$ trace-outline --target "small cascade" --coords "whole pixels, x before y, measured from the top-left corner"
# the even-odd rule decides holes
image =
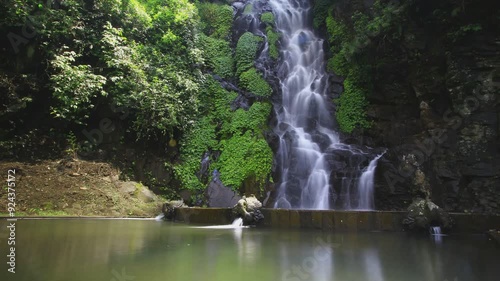
[[[156,221],[162,221],[164,217],[164,214],[162,213],[160,214],[153,219]]]
[[[374,182],[375,172],[378,160],[385,154],[385,152],[375,157],[369,164],[368,167],[364,170],[359,179],[358,184],[358,196],[359,200],[357,210],[373,210],[375,206],[374,201]]]
[[[231,224],[227,225],[206,226],[200,227],[193,227],[193,228],[212,229],[237,229],[248,228],[248,226],[244,226],[243,223],[243,219],[241,218],[236,218]]]
[[[238,227],[242,227],[243,225],[243,219],[241,218],[236,218],[231,225],[236,228]]]
[[[437,226],[434,226],[429,228],[429,231],[432,236],[434,240],[437,244],[441,244],[442,242],[442,236],[444,236],[441,231],[441,227]]]
[[[442,235],[441,231],[441,227],[437,226],[433,226],[435,227],[430,227],[430,229],[429,230],[431,235]]]

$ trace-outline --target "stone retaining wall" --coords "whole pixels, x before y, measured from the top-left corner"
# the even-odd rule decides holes
[[[323,211],[303,210],[267,209],[261,209],[265,219],[258,227],[294,228],[315,229],[319,229],[333,231],[403,231],[402,225],[402,221],[407,212],[377,211],[362,212],[352,211],[341,211],[327,210]],[[217,225],[230,224],[232,220],[231,208],[177,208],[176,213],[175,220],[195,224],[206,224]],[[451,216],[454,220],[456,224],[452,230],[453,233],[482,233],[492,229],[500,229],[500,216],[493,216],[474,214],[468,214],[452,213]]]

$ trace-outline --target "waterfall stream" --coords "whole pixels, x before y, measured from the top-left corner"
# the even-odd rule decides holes
[[[276,22],[276,28],[281,34],[280,63],[277,70],[281,91],[281,102],[274,105],[277,122],[274,131],[279,138],[279,148],[276,155],[277,164],[280,170],[280,179],[274,208],[319,209],[331,209],[330,202],[333,197],[331,189],[331,175],[332,169],[327,158],[331,150],[348,150],[353,153],[349,145],[341,144],[338,133],[333,129],[334,121],[332,117],[331,101],[327,96],[328,76],[325,70],[323,40],[317,37],[310,26],[310,5],[308,0],[270,0]],[[359,183],[357,205],[361,209],[373,209],[373,194],[364,194],[373,191],[373,177],[377,161],[380,156],[372,160],[366,169],[356,168],[354,177],[348,177],[345,189],[343,184],[342,189],[351,190],[351,185]],[[344,206],[351,209],[350,196],[345,197],[348,201]]]

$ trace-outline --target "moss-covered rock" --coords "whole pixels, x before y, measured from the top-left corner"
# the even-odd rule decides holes
[[[277,44],[280,36],[279,37],[279,33],[275,32],[270,28],[268,28],[266,34],[269,46],[269,54],[271,58],[276,59],[279,57],[279,53]]]
[[[237,43],[235,55],[236,67],[236,75],[239,76],[243,72],[247,70],[253,66],[257,53],[260,44],[263,40],[262,38],[253,34],[249,32],[245,32],[239,39]]]
[[[243,196],[233,208],[233,213],[236,217],[240,217],[244,219],[244,224],[252,224],[257,223],[264,218],[260,210],[262,207],[262,203],[253,195],[247,197]]]
[[[272,93],[272,89],[269,85],[263,78],[261,74],[259,74],[255,68],[251,68],[240,75],[240,86],[245,89],[249,91],[257,96],[264,97],[269,97]]]
[[[403,225],[404,225],[406,229],[414,231],[428,231],[431,226],[440,226],[445,230],[449,230],[453,225],[453,221],[447,212],[442,209],[431,201],[427,199],[417,198],[412,203],[408,208],[408,213],[406,217],[403,221]]]
[[[264,12],[266,13],[262,13],[260,18],[262,22],[268,25],[273,25],[275,24],[275,20],[274,16],[272,12]]]
[[[221,175],[220,178],[225,184],[235,188],[239,188],[245,179],[254,176],[263,188],[263,186],[271,170],[273,155],[272,151],[264,138],[260,136],[256,136],[254,132],[248,131],[241,135],[237,134],[226,140],[221,140],[222,152],[217,165]]]
[[[203,56],[206,63],[209,67],[213,69],[214,73],[224,78],[228,79],[233,77],[233,63],[232,52],[228,41],[223,40],[214,38],[201,34],[199,37],[200,44],[203,49]]]
[[[222,39],[226,39],[230,36],[233,20],[233,9],[229,5],[210,3],[199,3],[197,6],[199,11],[201,27],[205,34],[214,38]]]

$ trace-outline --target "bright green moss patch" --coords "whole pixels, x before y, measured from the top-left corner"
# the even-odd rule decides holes
[[[221,87],[219,83],[209,76],[204,84],[203,90],[201,94],[203,106],[200,110],[201,116],[190,131],[184,135],[181,141],[181,164],[174,166],[177,177],[185,188],[194,189],[203,189],[207,183],[200,181],[197,174],[200,169],[200,162],[205,152],[210,151],[221,151],[221,156],[217,159],[211,159],[210,171],[217,168],[221,174],[221,179],[224,184],[237,190],[244,181],[251,177],[256,179],[259,184],[264,183],[269,174],[272,161],[272,152],[261,132],[267,128],[267,121],[271,111],[271,104],[267,102],[256,102],[246,111],[242,109],[232,111],[230,107],[231,103],[238,95],[233,92],[229,92]]]
[[[229,134],[233,134],[241,132],[245,132],[249,130],[253,130],[255,132],[259,132],[265,130],[267,127],[267,121],[269,116],[271,112],[271,105],[266,102],[255,102],[250,108],[249,110],[237,109],[232,115],[230,123],[225,124],[223,130]]]
[[[233,61],[231,49],[229,45],[229,42],[224,40],[208,37],[204,34],[200,34],[200,44],[203,49],[203,55],[204,59],[209,66],[213,69],[214,73],[224,78],[231,78],[233,75]]]
[[[203,153],[209,150],[217,145],[217,142],[215,132],[216,127],[209,116],[198,119],[195,125],[184,137],[181,143],[182,165],[176,165],[174,169],[177,177],[182,183],[185,188],[192,189],[200,189],[204,187],[203,183],[200,182],[196,175],[196,174],[200,168],[200,163]]]
[[[236,48],[235,58],[236,64],[236,75],[239,76],[243,72],[247,70],[253,66],[259,46],[263,39],[261,37],[254,35],[249,32],[245,32],[239,39]]]
[[[279,38],[279,34],[271,29],[269,28],[267,31],[267,38],[269,46],[269,54],[271,58],[276,59],[279,57],[279,53],[277,45]]]
[[[268,25],[274,25],[275,23],[275,19],[273,14],[271,13],[273,12],[266,12],[261,15],[261,21],[267,24]]]
[[[269,85],[256,70],[255,68],[251,68],[240,75],[240,85],[241,87],[258,96],[265,97],[269,97],[272,93],[272,89]]]
[[[339,124],[342,131],[350,133],[357,127],[368,128],[370,124],[366,119],[366,115],[365,108],[368,103],[363,92],[362,88],[357,85],[347,78],[344,82],[344,91],[341,95],[337,102],[339,106],[336,115]]]
[[[223,151],[217,164],[218,169],[221,174],[221,180],[227,185],[235,189],[239,188],[246,179],[253,177],[261,184],[265,182],[271,170],[273,156],[272,152],[264,138],[257,136],[249,131],[241,135],[235,135],[231,138],[227,140],[221,141]]]
[[[228,5],[219,4],[211,3],[200,3],[197,5],[200,17],[200,24],[203,32],[209,36],[220,39],[227,39],[230,35],[233,19],[233,9]]]

